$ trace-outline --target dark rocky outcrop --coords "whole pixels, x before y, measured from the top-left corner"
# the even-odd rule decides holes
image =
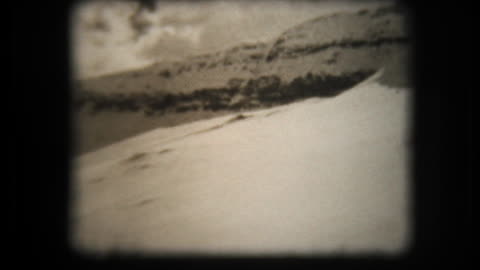
[[[97,113],[105,110],[124,111],[143,111],[146,115],[161,114],[167,112],[178,112],[195,111],[200,109],[215,111],[221,110],[234,111],[245,109],[267,107],[284,104],[311,97],[329,97],[334,96],[351,87],[373,74],[375,70],[366,70],[340,76],[334,76],[330,75],[322,76],[309,73],[303,77],[298,77],[287,83],[283,83],[279,77],[274,75],[268,76],[262,76],[256,79],[251,79],[246,82],[240,79],[231,79],[228,87],[199,89],[189,94],[168,94],[159,93],[155,94],[139,93],[126,95],[122,94],[105,95],[86,90],[79,90],[75,103],[78,109],[88,107],[91,113]]]

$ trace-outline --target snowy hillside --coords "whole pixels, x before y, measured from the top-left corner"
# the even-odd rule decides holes
[[[368,69],[377,69],[386,64],[391,56],[395,55],[394,50],[402,50],[408,39],[408,33],[405,22],[405,14],[397,8],[387,6],[382,8],[361,10],[355,13],[341,13],[323,16],[288,29],[276,39],[266,43],[244,43],[226,50],[191,57],[182,61],[167,63],[158,63],[142,69],[123,72],[85,80],[78,81],[78,85],[82,89],[98,93],[118,93],[127,94],[143,92],[150,93],[160,92],[171,93],[189,93],[197,89],[225,87],[231,78],[238,78],[246,80],[272,74],[278,75],[283,81],[288,82],[299,76],[303,76],[309,72],[316,74],[331,74],[340,75]]]
[[[163,253],[167,252],[254,253],[291,253],[311,254],[330,252],[376,252],[397,253],[405,250],[409,242],[408,185],[408,109],[410,90],[390,87],[378,83],[379,73],[373,78],[332,98],[315,97],[270,108],[232,114],[167,128],[159,128],[80,156],[75,162],[78,172],[72,192],[75,197],[72,217],[73,231],[73,245],[82,252],[115,251]]]
[[[404,15],[400,9],[387,7],[332,14],[319,17],[288,29],[276,39],[263,43],[243,43],[226,50],[191,57],[182,61],[171,63],[158,63],[145,68],[76,82],[75,100],[77,147],[78,154],[89,152],[126,138],[155,128],[172,126],[232,113],[281,105],[315,96],[319,97],[334,96],[353,86],[381,68],[386,68],[383,84],[403,87],[408,85],[407,72],[409,55],[408,38]]]

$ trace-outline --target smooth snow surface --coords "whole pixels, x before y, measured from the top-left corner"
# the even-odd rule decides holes
[[[81,156],[76,160],[77,174],[72,192],[75,198],[72,217],[73,231],[73,245],[83,251],[97,253],[113,251],[162,254],[185,252],[217,254],[328,254],[333,251],[354,254],[373,252],[396,254],[403,252],[408,246],[410,232],[409,199],[409,90],[388,88],[371,80],[355,87],[334,98],[314,98],[274,108],[243,113],[247,118],[229,122],[236,114],[169,128],[160,128]]]

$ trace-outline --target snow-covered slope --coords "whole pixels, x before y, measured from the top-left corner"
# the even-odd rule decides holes
[[[72,214],[73,234],[73,245],[81,251],[92,252],[113,251],[166,253],[170,252],[231,253],[290,253],[311,254],[329,252],[401,252],[407,247],[409,237],[408,190],[408,118],[409,90],[394,89],[378,84],[374,78],[332,98],[313,98],[277,107],[215,118],[169,128],[159,128],[76,158],[77,175],[72,193],[75,197]]]

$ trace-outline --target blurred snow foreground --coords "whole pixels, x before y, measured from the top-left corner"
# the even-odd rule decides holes
[[[240,114],[235,114],[169,128],[160,128],[81,156],[75,160],[76,172],[72,191],[75,198],[72,207],[72,244],[77,250],[91,254],[102,254],[106,252],[130,252],[150,254],[290,254],[329,254],[339,252],[353,254],[371,253],[400,254],[408,248],[410,231],[409,206],[409,107],[410,91],[406,89],[392,89],[378,83],[376,78],[382,74],[378,73],[371,78],[334,98],[312,98],[291,104]]]

